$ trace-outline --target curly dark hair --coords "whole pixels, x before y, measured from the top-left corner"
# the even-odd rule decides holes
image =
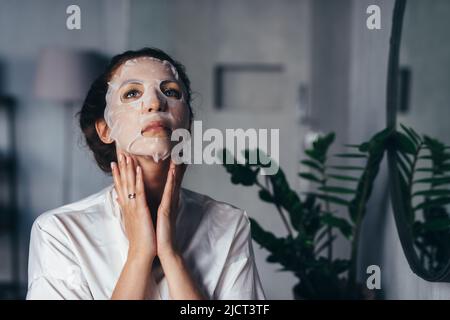
[[[104,71],[92,84],[87,94],[80,112],[78,114],[80,127],[85,137],[86,143],[92,152],[99,167],[106,173],[111,173],[110,163],[117,160],[115,142],[109,144],[103,143],[96,131],[96,121],[104,118],[104,112],[106,105],[105,99],[108,88],[108,82],[119,67],[128,60],[146,56],[168,61],[174,66],[178,74],[186,89],[186,101],[189,108],[191,121],[193,117],[191,103],[191,94],[190,81],[186,73],[184,65],[175,60],[162,50],[155,48],[150,48],[146,47],[135,51],[127,51],[112,58]]]

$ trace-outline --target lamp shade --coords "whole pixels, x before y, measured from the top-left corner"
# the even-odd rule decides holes
[[[47,48],[42,51],[38,59],[36,75],[34,85],[34,93],[37,98],[59,102],[74,102],[83,100],[95,75],[97,68],[91,54],[84,52],[63,48]]]

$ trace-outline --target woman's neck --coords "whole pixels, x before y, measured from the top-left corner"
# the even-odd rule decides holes
[[[168,170],[170,165],[170,158],[156,162],[150,157],[145,157],[135,156],[137,163],[141,166],[143,175],[146,194],[147,199],[147,203],[153,216],[155,215],[161,201],[161,200],[166,182]]]

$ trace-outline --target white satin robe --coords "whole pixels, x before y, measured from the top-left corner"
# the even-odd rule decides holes
[[[113,184],[103,190],[82,200],[47,212],[38,217],[34,223],[31,232],[28,273],[28,286],[27,299],[109,299],[126,260],[128,248],[128,241],[124,231],[120,208],[116,200],[116,193]],[[211,299],[265,299],[262,287],[254,260],[249,221],[246,212],[225,203],[216,201],[204,195],[185,189],[181,189],[180,198],[180,208],[176,221],[176,241],[186,264],[195,282],[206,296]],[[167,281],[160,266],[155,266],[151,273],[151,278],[146,295],[148,299],[170,299]]]

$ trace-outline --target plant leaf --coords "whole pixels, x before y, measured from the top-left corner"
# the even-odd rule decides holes
[[[414,209],[414,210],[418,210],[428,208],[438,207],[450,204],[450,197],[441,197],[433,199],[428,199],[421,203],[417,205]]]
[[[324,214],[321,218],[321,222],[326,225],[328,226],[337,228],[348,240],[352,237],[353,229],[352,225],[345,219],[343,218],[336,217],[332,214],[328,212],[324,212]]]
[[[446,176],[447,177],[435,177],[419,179],[414,181],[414,183],[430,183],[436,186],[448,184],[450,183],[450,177]]]
[[[367,155],[358,153],[339,153],[341,154],[337,154],[333,155],[336,157],[343,158],[367,158]]]
[[[362,145],[352,144],[344,144],[344,146],[350,148],[359,149],[361,146]]]
[[[313,148],[305,150],[305,154],[307,155],[314,160],[318,161],[318,162],[323,164],[325,162],[326,156],[327,153],[329,148],[334,141],[335,137],[335,133],[330,133],[325,136],[320,136],[313,142],[312,147]]]
[[[322,183],[322,180],[313,174],[311,173],[299,173],[298,175],[303,178],[307,180],[319,183]]]
[[[420,167],[415,170],[418,172],[433,172],[433,169],[432,168],[428,168]]]
[[[252,238],[260,245],[264,248],[271,252],[275,252],[279,250],[283,243],[282,239],[277,238],[274,234],[270,232],[263,229],[253,218],[249,218],[251,225],[251,230]]]
[[[268,190],[264,189],[260,189],[258,193],[260,199],[266,202],[273,203],[274,201],[274,200],[271,194]]]
[[[412,141],[413,141],[416,146],[420,144],[421,142],[421,141],[420,137],[418,137],[408,128],[402,124],[400,124],[401,127]]]
[[[450,219],[446,218],[439,218],[428,221],[422,224],[422,228],[427,231],[433,231],[433,232],[437,231],[441,231],[450,229]]]
[[[310,193],[316,196],[318,198],[322,200],[326,201],[340,205],[347,206],[349,205],[349,201],[345,199],[340,198],[335,196],[320,194],[314,193]]]
[[[357,171],[363,171],[364,169],[364,167],[356,166],[330,166],[328,167],[333,169],[340,170]]]
[[[450,195],[450,190],[446,189],[433,189],[429,190],[422,190],[414,192],[413,196],[427,196],[425,197],[435,196]]]
[[[411,167],[407,165],[402,157],[398,156],[397,157],[397,164],[399,168],[400,171],[407,176],[409,176],[411,173]],[[399,154],[398,152],[397,154]]]
[[[322,186],[324,187],[319,187],[318,190],[326,192],[344,194],[352,194],[356,193],[356,190],[351,189],[347,188],[331,186]]]
[[[359,179],[354,177],[349,176],[337,175],[333,174],[329,174],[328,177],[331,178],[338,180],[351,181],[359,181]]]
[[[311,160],[302,160],[301,163],[320,172],[324,171],[323,170],[323,166],[319,163],[317,161]]]
[[[402,133],[397,131],[394,136],[394,141],[395,139],[397,149],[401,151],[402,153],[415,154],[416,150],[416,146],[414,142],[406,135]]]
[[[400,158],[405,162],[408,167],[408,168],[412,168],[413,166],[413,160],[411,160],[411,158],[405,153],[399,152],[397,153],[398,157],[399,158]],[[409,170],[410,172],[410,169]]]

